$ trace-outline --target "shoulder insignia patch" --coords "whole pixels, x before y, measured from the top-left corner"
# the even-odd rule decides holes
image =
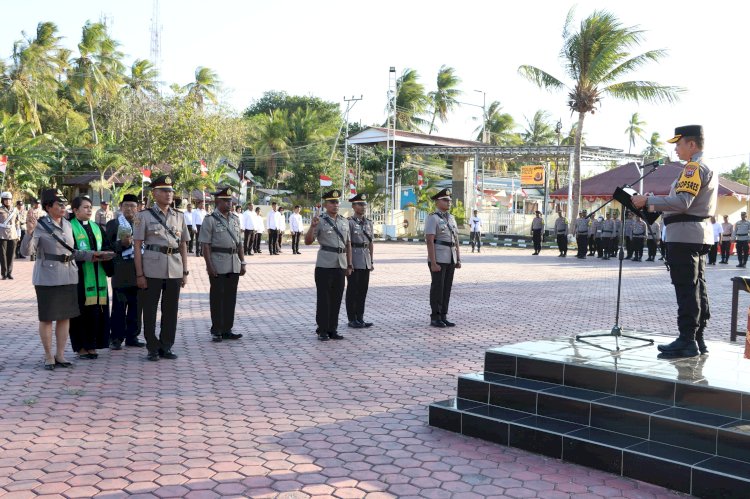
[[[696,197],[702,186],[702,182],[699,171],[700,167],[699,163],[693,162],[689,162],[685,166],[675,187],[675,192],[678,193],[684,192]]]

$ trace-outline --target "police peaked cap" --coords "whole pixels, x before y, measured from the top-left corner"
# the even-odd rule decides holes
[[[667,140],[668,143],[675,143],[679,141],[683,137],[703,137],[703,127],[700,125],[689,125],[685,126],[675,127],[674,137]]]
[[[210,194],[216,199],[233,199],[234,195],[234,191],[232,187],[228,186],[222,187],[217,191]]]
[[[351,203],[360,203],[367,204],[367,198],[366,194],[358,194],[348,200]]]
[[[169,176],[166,175],[158,177],[152,181],[150,186],[152,190],[155,189],[173,190],[173,179]]]
[[[62,192],[58,189],[47,189],[42,192],[42,204],[45,205],[58,201],[63,203],[67,203],[68,201],[64,196]]]
[[[447,188],[445,188],[438,192],[430,198],[433,200],[446,199],[451,199],[451,189]]]
[[[324,193],[323,192],[322,198],[323,200],[328,201],[338,201],[340,200],[341,192],[335,189],[334,190],[328,191]]]

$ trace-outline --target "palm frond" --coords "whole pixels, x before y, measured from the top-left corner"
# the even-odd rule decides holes
[[[673,103],[679,101],[679,94],[686,90],[681,87],[661,85],[655,82],[645,81],[628,81],[613,84],[604,88],[603,92],[620,99],[638,102],[643,101],[653,103],[664,102]]]
[[[541,88],[551,90],[557,90],[565,88],[565,84],[554,76],[536,67],[528,65],[519,66],[518,71],[521,76],[534,83]]]
[[[600,79],[601,83],[606,84],[614,81],[619,77],[636,70],[650,62],[657,62],[667,55],[667,51],[663,49],[649,51],[626,60],[612,69]]]

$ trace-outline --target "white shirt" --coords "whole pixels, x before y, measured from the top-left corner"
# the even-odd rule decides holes
[[[193,222],[194,216],[194,212],[192,211],[185,211],[183,214],[186,225],[190,226],[194,226],[194,220]]]
[[[476,216],[472,216],[470,219],[470,228],[471,232],[481,232],[481,222],[480,218]]]
[[[276,230],[277,228],[277,220],[278,220],[277,216],[278,212],[274,210],[272,210],[268,213],[267,220],[267,225],[269,230]]]
[[[258,232],[262,232],[265,230],[262,216],[256,213],[253,213],[253,225],[257,233]]]
[[[202,223],[207,213],[204,209],[194,209],[193,212],[193,225],[202,225]]]
[[[714,240],[714,242],[717,243],[720,241],[723,230],[722,224],[718,222],[717,222],[713,224]]]
[[[286,229],[286,221],[284,215],[280,212],[276,212],[276,220],[277,230],[281,231],[283,233]]]
[[[254,212],[251,210],[246,210],[242,213],[241,220],[243,226],[243,230],[254,230]]]
[[[297,232],[303,232],[303,224],[301,215],[297,213],[292,213],[289,220],[290,224],[290,231],[294,233]]]

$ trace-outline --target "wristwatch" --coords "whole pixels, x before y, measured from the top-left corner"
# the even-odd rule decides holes
[[[188,271],[183,271],[183,276],[188,276],[190,272]]]

